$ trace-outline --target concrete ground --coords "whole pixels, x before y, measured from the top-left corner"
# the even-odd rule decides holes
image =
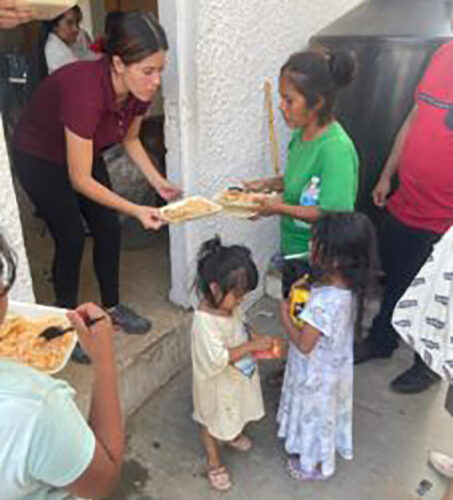
[[[220,497],[238,500],[253,498],[268,500],[312,499],[314,495],[321,500],[440,500],[447,483],[427,465],[427,450],[437,448],[453,453],[453,422],[442,408],[446,386],[439,384],[423,394],[407,396],[393,394],[388,388],[388,382],[410,363],[411,352],[401,347],[392,360],[381,360],[370,362],[358,367],[355,372],[355,458],[351,463],[338,459],[336,476],[325,483],[303,484],[288,477],[285,468],[285,456],[282,444],[276,437],[275,415],[280,391],[269,382],[269,373],[276,369],[275,361],[262,363],[261,372],[267,415],[261,422],[251,425],[248,432],[255,442],[251,453],[241,454],[229,449],[224,450],[223,457],[232,474],[234,486],[230,493],[222,494],[212,492],[204,473],[202,449],[198,437],[197,428],[191,420],[191,369],[186,369],[146,403],[127,423],[128,447],[122,482],[110,500],[206,500]],[[280,328],[276,314],[276,302],[265,298],[248,313],[261,333],[277,333]],[[420,483],[425,480],[429,491],[421,496],[417,493]],[[273,313],[273,318],[259,316],[263,311]]]

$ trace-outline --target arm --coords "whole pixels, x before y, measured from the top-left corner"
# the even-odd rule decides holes
[[[274,177],[265,179],[259,179],[251,181],[244,182],[244,187],[247,189],[259,191],[266,189],[273,191],[279,192],[283,192],[284,188],[283,180],[283,176]]]
[[[104,313],[101,309],[91,304],[88,304],[69,314],[71,322],[76,328],[80,341],[92,360],[93,364],[94,380],[89,420],[89,424],[96,438],[96,444],[94,457],[88,467],[78,479],[66,488],[72,494],[84,497],[103,497],[111,493],[120,475],[124,450],[124,436],[122,416],[118,394],[113,342],[113,331],[110,319],[106,319],[87,329],[83,320],[89,317],[96,317]]]
[[[309,354],[316,346],[321,336],[321,332],[317,329],[306,322],[302,329],[297,328],[294,324],[290,316],[289,309],[289,305],[288,301],[282,301],[281,314],[283,324],[291,340],[300,351],[305,354]]]
[[[159,172],[149,157],[142,144],[139,137],[139,133],[142,121],[142,117],[136,117],[131,124],[126,137],[123,142],[125,149],[130,157],[141,170],[148,181],[159,193],[165,200],[172,200],[180,197],[181,191],[170,184]]]
[[[303,220],[311,223],[316,221],[321,216],[322,212],[318,207],[314,206],[287,205],[283,201],[271,200],[264,200],[260,201],[260,205],[256,211],[262,215],[287,215],[293,218]]]
[[[33,18],[31,10],[26,8],[27,7],[16,6],[16,0],[0,0],[0,29],[11,29],[21,24],[32,20]]]
[[[67,156],[69,175],[72,186],[78,192],[98,203],[111,208],[125,214],[136,217],[141,221],[145,228],[149,228],[158,229],[161,225],[160,213],[157,208],[142,206],[130,202],[112,191],[97,181],[92,176],[93,150],[93,140],[85,139],[77,135],[65,127]]]
[[[240,345],[234,348],[229,349],[229,359],[230,363],[234,363],[245,356],[256,351],[262,351],[270,349],[272,345],[272,341],[271,337],[267,335],[261,336],[256,336],[251,340]]]
[[[398,133],[390,154],[378,181],[372,193],[374,204],[379,207],[383,207],[391,187],[391,180],[397,171],[399,159],[406,139],[412,123],[416,116],[417,112],[417,104],[415,104],[403,124]]]

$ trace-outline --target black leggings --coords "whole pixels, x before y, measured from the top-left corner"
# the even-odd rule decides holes
[[[69,180],[67,165],[55,163],[14,150],[13,161],[15,171],[23,187],[34,204],[38,216],[44,220],[55,243],[55,249],[52,272],[57,305],[61,307],[74,308],[78,303],[80,268],[83,252],[85,235],[82,217],[84,218],[94,238],[94,247],[93,252],[94,266],[100,289],[103,307],[117,306],[119,298],[120,225],[116,212],[89,199],[75,192]],[[104,186],[111,188],[111,182],[103,158],[96,158],[93,165],[93,177]]]

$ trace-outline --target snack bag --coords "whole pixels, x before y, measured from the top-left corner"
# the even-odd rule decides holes
[[[254,359],[279,359],[283,357],[284,351],[284,340],[280,338],[276,338],[272,340],[272,345],[270,349],[265,351],[256,351],[253,355]]]
[[[294,283],[291,289],[290,296],[290,315],[292,320],[296,326],[302,328],[304,322],[299,319],[308,300],[310,293],[310,287],[309,282],[308,275],[305,275],[304,277]]]

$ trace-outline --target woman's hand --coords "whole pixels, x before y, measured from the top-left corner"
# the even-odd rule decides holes
[[[176,200],[182,196],[182,190],[168,182],[169,181],[164,181],[158,186],[156,188],[160,196],[167,201],[172,201]]]
[[[162,226],[164,222],[162,218],[160,210],[154,207],[146,206],[137,206],[134,214],[136,218],[140,221],[145,229],[152,229],[157,230]]]
[[[278,199],[273,199],[269,197],[265,197],[256,200],[258,204],[255,210],[259,215],[264,216],[278,215],[280,212],[281,200],[277,198]]]
[[[67,314],[69,320],[76,331],[81,344],[84,350],[89,356],[93,363],[96,363],[103,360],[112,361],[112,351],[108,352],[107,347],[112,345],[113,328],[111,320],[108,314],[95,304],[91,303],[80,305],[75,311],[69,311]],[[86,327],[86,323],[89,319],[93,319],[104,316],[104,318],[90,327]]]
[[[373,201],[376,206],[381,208],[385,206],[386,200],[391,188],[391,184],[390,179],[386,176],[381,176],[379,180],[372,193]]]
[[[261,191],[268,188],[269,180],[270,179],[257,179],[259,180],[247,181],[243,182],[243,185],[245,189],[252,191]]]

